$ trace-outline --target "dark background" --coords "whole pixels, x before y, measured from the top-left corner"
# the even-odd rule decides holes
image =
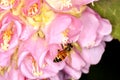
[[[120,51],[120,41],[114,39],[110,42],[106,42],[106,48],[104,53],[100,61],[97,65],[92,65],[90,68],[90,70],[88,74],[82,74],[82,78],[81,76],[80,80],[120,80],[120,65],[119,67],[120,63],[120,55],[119,57]]]

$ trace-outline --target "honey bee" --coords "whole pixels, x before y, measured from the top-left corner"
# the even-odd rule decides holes
[[[62,45],[63,50],[62,48],[62,50],[58,50],[58,54],[57,55],[54,59],[53,62],[57,63],[58,62],[62,61],[69,55],[71,50],[73,47],[74,46],[70,43],[68,43],[64,46]]]

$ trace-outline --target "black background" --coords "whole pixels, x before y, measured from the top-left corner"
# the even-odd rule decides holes
[[[82,77],[78,80],[120,80],[120,65],[119,67],[120,61],[120,55],[119,57],[120,51],[120,41],[114,39],[110,42],[106,42],[106,48],[104,53],[100,61],[97,65],[93,65],[91,66],[88,74],[82,74]]]

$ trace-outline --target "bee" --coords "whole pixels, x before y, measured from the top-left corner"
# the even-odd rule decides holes
[[[71,50],[73,47],[74,46],[70,43],[68,43],[64,46],[62,45],[63,50],[62,48],[62,50],[58,50],[58,53],[54,59],[53,62],[57,63],[58,62],[62,61],[69,55]]]

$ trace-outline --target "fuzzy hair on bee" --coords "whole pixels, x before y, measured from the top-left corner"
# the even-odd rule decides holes
[[[73,47],[74,46],[70,43],[67,43],[67,44],[63,46],[62,44],[62,48],[64,48],[62,50],[58,50],[58,52],[56,56],[53,61],[54,62],[56,63],[59,62],[63,61],[70,53],[70,52]]]

